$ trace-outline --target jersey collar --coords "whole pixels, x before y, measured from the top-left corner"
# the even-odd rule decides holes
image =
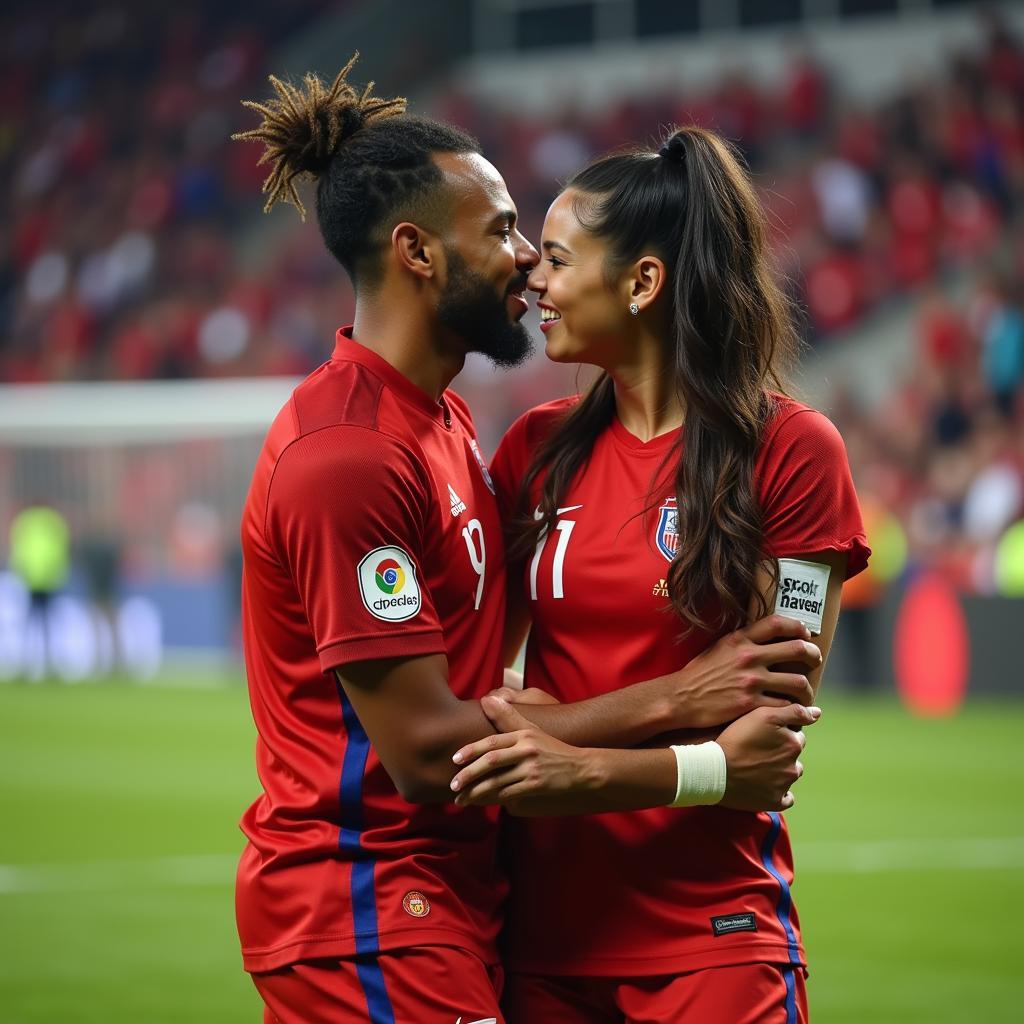
[[[392,391],[436,421],[443,427],[450,428],[452,417],[447,403],[443,396],[439,403],[402,374],[378,354],[352,338],[352,324],[337,329],[335,349],[332,355],[332,360],[355,362],[374,372]]]
[[[633,454],[638,455],[663,456],[678,441],[682,428],[676,428],[645,442],[628,431],[617,416],[613,414],[610,425],[610,433],[615,442],[620,446],[627,449]]]

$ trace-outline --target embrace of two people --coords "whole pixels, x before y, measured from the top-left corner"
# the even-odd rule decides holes
[[[513,198],[473,137],[348,82],[354,58],[329,86],[310,74],[300,87],[273,79],[275,98],[250,105],[263,121],[238,137],[263,143],[268,199],[303,206],[296,182],[316,179],[316,217],[326,246],[354,282],[355,322],[338,331],[333,356],[299,386],[268,432],[243,514],[243,631],[262,793],[245,814],[236,903],[243,957],[272,1022],[353,1021],[406,1024],[687,1021],[734,1024],[806,1021],[805,959],[790,891],[794,866],[785,821],[813,703],[836,625],[842,581],[865,568],[868,554],[843,442],[827,418],[786,395],[785,370],[797,347],[791,310],[772,277],[762,211],[743,167],[719,136],[696,127],[674,129],[657,149],[634,148],[597,159],[569,181],[548,210],[538,251],[519,231]],[[512,368],[529,355],[526,290],[536,294],[548,358],[600,368],[588,392],[533,408],[511,426],[489,466],[479,449],[469,409],[448,386],[472,351]],[[508,668],[526,641],[525,680]]]

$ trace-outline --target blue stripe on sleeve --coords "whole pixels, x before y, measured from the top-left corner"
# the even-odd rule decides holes
[[[381,966],[375,955],[379,950],[378,924],[374,884],[374,860],[362,846],[363,818],[362,788],[366,762],[370,747],[369,739],[339,681],[335,678],[347,739],[339,787],[339,799],[341,824],[338,840],[339,849],[351,864],[351,898],[357,955],[356,960],[357,972],[367,1000],[370,1024],[395,1024],[392,1005],[387,993]]]

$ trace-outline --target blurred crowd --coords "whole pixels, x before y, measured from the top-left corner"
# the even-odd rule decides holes
[[[544,119],[491,109],[472,96],[450,90],[432,111],[474,132],[506,178],[527,235],[535,240],[556,184],[602,150],[652,140],[661,124],[695,122],[716,128],[743,150],[767,210],[780,272],[804,314],[803,335],[817,348],[850,344],[847,334],[909,303],[915,312],[914,371],[879,408],[863,409],[859,394],[838,392],[829,410],[843,431],[870,520],[888,528],[903,565],[921,558],[944,565],[963,587],[984,592],[996,586],[995,547],[1008,525],[1024,515],[1024,231],[1024,46],[992,15],[983,47],[949,55],[941,74],[908,84],[873,107],[851,100],[807,46],[792,44],[785,77],[770,89],[734,68],[700,90],[634,97],[594,114],[561,99]],[[328,355],[335,328],[350,315],[352,296],[343,274],[325,252],[314,223],[301,224],[290,207],[261,217],[259,146],[228,141],[254,120],[238,101],[265,96],[274,47],[339,4],[324,0],[269,5],[257,23],[235,4],[167,7],[113,3],[81,13],[75,4],[44,1],[0,16],[0,177],[10,209],[0,226],[0,382],[305,374]],[[459,384],[480,411],[481,440],[490,449],[515,413],[572,385],[573,379],[539,359],[508,379],[472,362]]]
[[[908,84],[904,91],[871,110],[846,98],[809,50],[793,46],[785,78],[773,92],[737,69],[702,93],[672,93],[627,101],[591,119],[567,109],[546,123],[479,108],[470,97],[451,97],[445,114],[476,132],[504,174],[530,228],[536,231],[556,180],[563,180],[593,155],[632,142],[651,142],[659,125],[694,122],[713,128],[735,142],[745,154],[769,216],[779,268],[806,312],[810,340],[834,336],[857,324],[887,299],[905,294],[990,254],[1020,214],[1024,191],[1024,50],[1001,26],[992,23],[987,53],[951,56],[943,78]]]
[[[302,333],[280,326],[280,355],[275,355],[270,315],[285,315],[271,284],[285,292],[290,282],[266,264],[254,278],[239,270],[233,237],[255,209],[264,170],[256,166],[259,151],[228,140],[246,121],[238,100],[265,92],[267,50],[315,20],[327,0],[303,0],[262,6],[258,21],[239,3],[160,5],[151,2],[94,4],[42,0],[35,5],[13,4],[0,17],[0,179],[9,209],[0,230],[0,381],[174,378],[216,374],[302,372],[315,357],[291,354]],[[249,341],[250,323],[264,324],[268,337]],[[292,266],[282,250],[279,267]]]
[[[305,372],[317,363],[351,295],[310,224],[303,228],[290,210],[277,211],[270,244],[239,252],[253,236],[264,169],[257,166],[259,146],[229,142],[229,136],[254,120],[238,100],[265,96],[268,51],[292,30],[310,25],[329,0],[270,5],[258,21],[241,18],[234,4],[176,8],[114,4],[69,17],[74,5],[43,3],[2,16],[0,174],[13,214],[0,236],[0,380],[124,379]],[[993,20],[983,53],[951,55],[942,79],[915,82],[873,109],[849,101],[809,50],[793,46],[787,73],[775,92],[736,69],[700,92],[656,94],[587,116],[564,100],[546,120],[491,110],[463,94],[442,96],[438,113],[478,134],[486,152],[504,173],[528,232],[535,237],[557,183],[598,153],[625,143],[650,141],[660,124],[695,122],[716,128],[744,150],[769,212],[780,269],[807,313],[806,333],[813,341],[843,333],[893,297],[913,293],[958,267],[973,266],[1010,242],[1024,192],[1024,56],[1019,41]],[[1008,253],[1007,277],[1020,279],[1022,253]]]
[[[867,410],[852,393],[837,389],[829,412],[844,436],[869,531],[879,556],[856,590],[868,602],[871,589],[900,574],[905,566],[927,565],[939,570],[963,592],[1024,596],[1024,322],[1018,284],[1006,275],[979,272],[962,300],[953,300],[935,286],[922,295],[916,328],[914,377],[895,386],[879,407]]]

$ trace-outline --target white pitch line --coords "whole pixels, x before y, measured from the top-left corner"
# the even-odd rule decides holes
[[[979,870],[1024,868],[1024,837],[994,838],[903,839],[851,842],[843,841],[794,843],[794,853],[797,873],[877,873],[889,871],[937,869],[948,870]]]
[[[975,871],[1024,868],[1024,837],[994,838],[910,839],[850,842],[839,841],[794,843],[797,874],[866,874],[933,869]],[[233,882],[238,856],[219,854],[57,864],[0,865],[0,895],[31,893],[94,892],[167,887],[225,886]]]
[[[199,855],[125,860],[17,865],[0,865],[0,894],[39,892],[88,892],[157,887],[194,887],[226,884],[233,879],[238,860],[238,855]]]

